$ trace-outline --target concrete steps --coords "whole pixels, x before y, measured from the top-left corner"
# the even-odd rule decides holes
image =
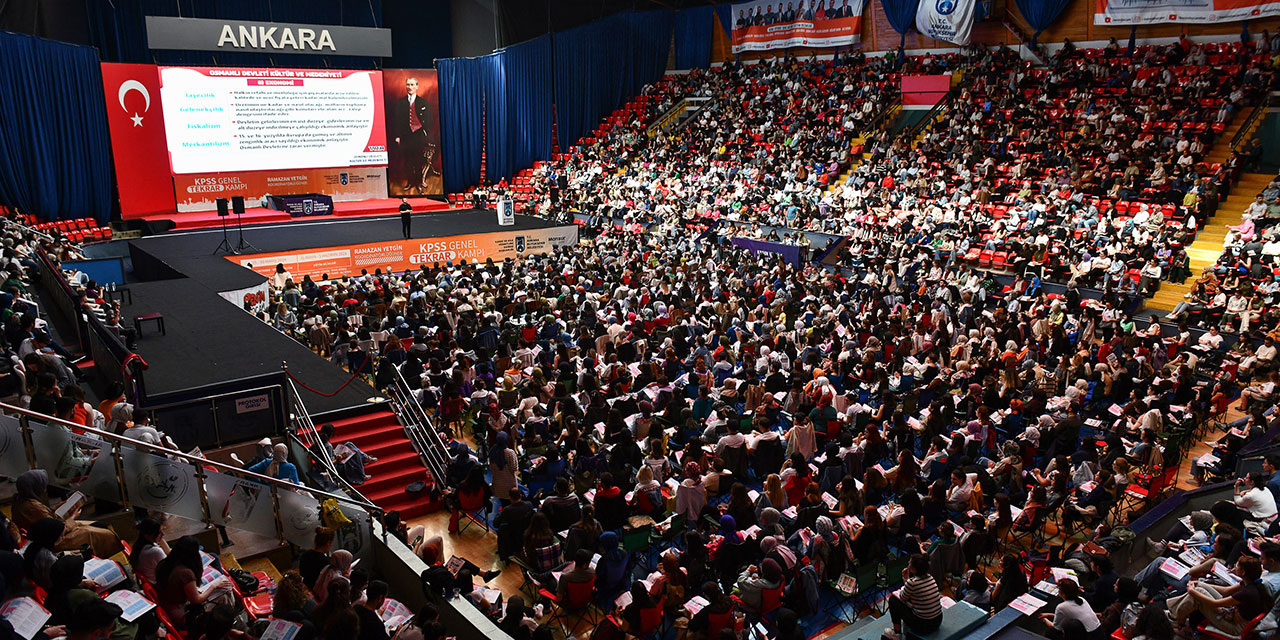
[[[1190,285],[1202,269],[1215,263],[1221,254],[1229,228],[1241,224],[1244,210],[1273,178],[1270,174],[1243,173],[1232,189],[1231,195],[1221,201],[1210,219],[1201,221],[1202,226],[1193,244],[1186,248],[1192,275],[1184,284],[1162,283],[1160,290],[1146,302],[1147,308],[1154,310],[1171,311],[1190,289]],[[1239,117],[1233,120],[1206,154],[1205,161],[1209,163],[1224,163],[1230,158],[1232,141],[1245,125],[1245,118]],[[1246,136],[1254,130],[1262,120],[1258,119],[1249,127]]]

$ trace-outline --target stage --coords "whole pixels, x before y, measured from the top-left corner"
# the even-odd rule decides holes
[[[360,260],[360,247],[368,247],[377,264],[421,258],[440,260],[438,247],[466,244],[469,248],[458,253],[483,251],[499,263],[507,253],[522,255],[545,252],[577,243],[577,227],[519,215],[514,226],[498,226],[494,211],[460,210],[444,213],[414,215],[412,240],[402,240],[399,215],[338,220],[332,217],[291,219],[287,223],[245,226],[244,239],[255,247],[252,254],[230,255],[212,253],[222,239],[222,229],[164,233],[128,241],[136,282],[129,284],[121,314],[127,321],[140,314],[162,313],[166,334],[148,323],[135,349],[149,365],[143,377],[148,397],[180,398],[238,379],[278,375],[284,360],[297,377],[319,391],[331,392],[339,388],[351,375],[243,310],[239,302],[266,296],[267,277],[239,264],[246,260],[268,271],[281,254],[349,254]],[[368,399],[379,394],[358,380],[333,397],[301,390],[308,412],[328,416],[348,415],[369,410]],[[298,281],[310,272],[292,271]],[[233,231],[231,244],[239,240]]]
[[[334,214],[326,216],[318,216],[314,218],[293,218],[288,213],[260,207],[247,208],[241,219],[242,224],[250,225],[310,220],[388,215],[398,213],[400,198],[386,198],[384,199],[371,199],[347,202],[334,202]],[[176,212],[169,214],[159,214],[145,217],[148,221],[157,222],[171,220],[178,231],[194,229],[221,228],[222,221],[215,210],[192,212]],[[447,211],[451,208],[448,202],[422,197],[415,197],[408,199],[416,213],[430,213]],[[235,226],[237,216],[233,214],[227,218],[227,224]]]

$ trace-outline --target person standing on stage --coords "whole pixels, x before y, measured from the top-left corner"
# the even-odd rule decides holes
[[[411,226],[412,206],[408,203],[407,199],[402,197],[399,207],[399,211],[402,224],[402,232],[405,239],[411,239]]]
[[[420,195],[424,188],[424,156],[428,143],[428,133],[426,129],[426,123],[430,122],[430,112],[427,100],[420,98],[417,94],[419,84],[417,78],[411,77],[406,80],[406,97],[396,102],[395,118],[396,136],[394,141],[399,147],[404,174],[403,187],[405,193],[412,193],[415,189]]]

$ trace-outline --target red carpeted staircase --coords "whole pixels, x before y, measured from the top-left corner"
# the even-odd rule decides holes
[[[394,413],[383,410],[332,422],[336,432],[333,440],[335,444],[351,441],[367,454],[378,460],[366,466],[366,474],[372,478],[355,488],[370,501],[385,510],[399,510],[403,521],[438,510],[441,503],[432,503],[424,496],[411,496],[404,488],[414,482],[425,480],[425,468]]]

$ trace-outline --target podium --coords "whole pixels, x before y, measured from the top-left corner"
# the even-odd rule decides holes
[[[496,212],[499,226],[512,226],[515,224],[514,215],[514,201],[508,197],[498,201]]]

